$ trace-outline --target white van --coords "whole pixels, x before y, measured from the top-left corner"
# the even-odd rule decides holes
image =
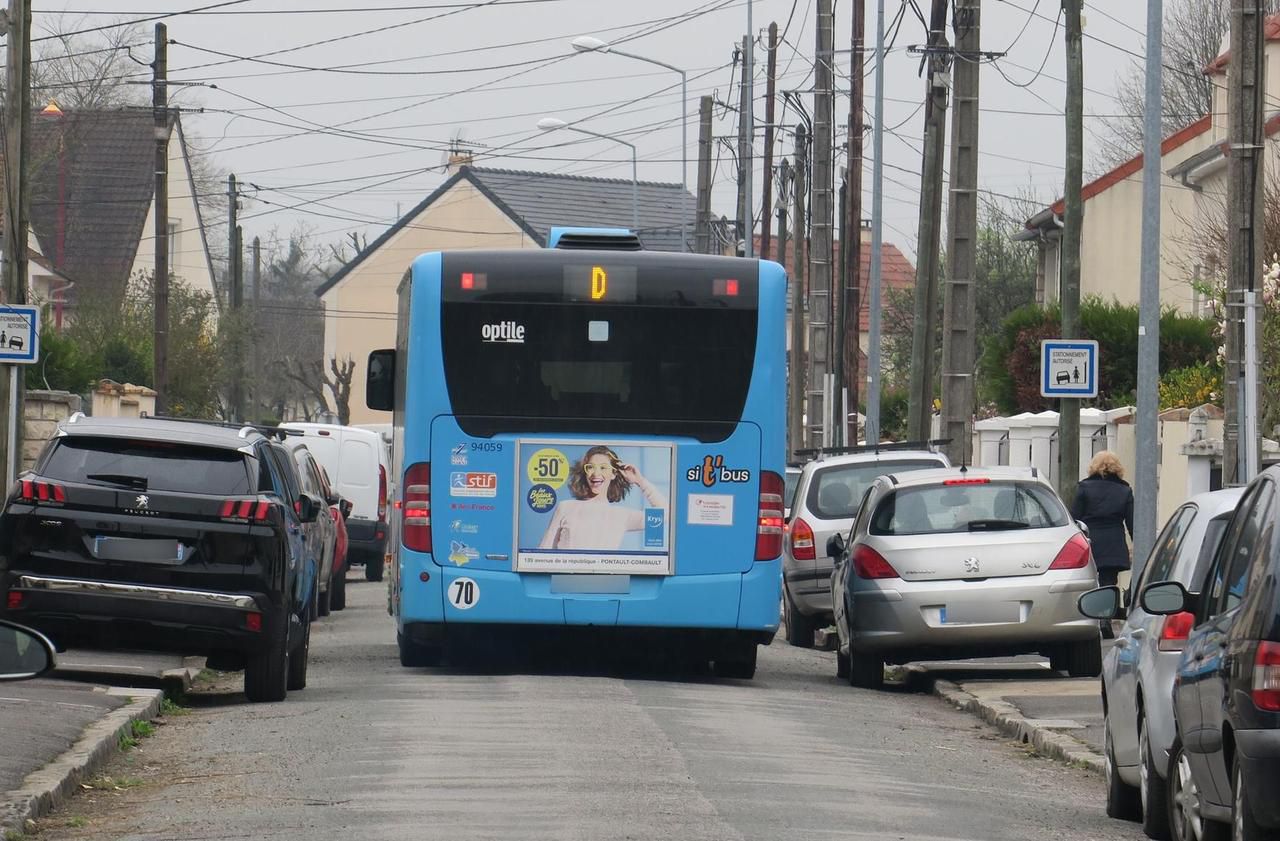
[[[327,472],[335,490],[354,505],[347,521],[349,563],[365,563],[366,580],[382,581],[389,532],[390,474],[389,448],[379,432],[352,426],[291,422],[280,426],[302,432],[309,450]]]

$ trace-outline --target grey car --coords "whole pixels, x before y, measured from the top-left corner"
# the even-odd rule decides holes
[[[784,542],[783,624],[787,640],[791,645],[808,648],[813,646],[815,630],[830,625],[833,618],[830,590],[832,565],[823,548],[831,534],[846,534],[852,525],[857,505],[874,479],[885,473],[944,467],[950,465],[944,454],[925,449],[882,449],[821,456],[805,464],[800,474],[787,520],[787,538]]]
[[[1104,738],[1107,784],[1107,813],[1114,818],[1140,818],[1149,837],[1166,839],[1169,835],[1166,776],[1176,728],[1171,696],[1180,657],[1195,620],[1190,613],[1163,616],[1148,614],[1135,597],[1148,583],[1176,580],[1189,590],[1197,590],[1213,559],[1227,525],[1245,489],[1235,488],[1197,495],[1180,506],[1169,518],[1139,576],[1130,585],[1127,614],[1113,646],[1104,657],[1102,679],[1103,704],[1106,714]],[[1079,602],[1084,614],[1105,620],[1124,612],[1116,588],[1101,588],[1084,595]]]
[[[827,550],[837,562],[830,584],[838,633],[837,674],[856,686],[876,689],[883,683],[884,663],[1038,653],[1049,656],[1052,667],[1075,676],[1097,676],[1101,667],[1099,625],[1081,616],[1075,604],[1081,594],[1096,587],[1097,574],[1088,542],[1046,479],[1032,468],[961,468],[894,474],[873,481],[847,540],[838,534],[828,541]]]

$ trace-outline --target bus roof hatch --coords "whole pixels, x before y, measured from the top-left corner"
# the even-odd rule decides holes
[[[643,245],[637,234],[625,228],[566,227],[551,227],[547,248],[571,250],[603,250],[636,251],[643,250]]]

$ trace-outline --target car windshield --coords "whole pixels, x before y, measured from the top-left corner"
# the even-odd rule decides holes
[[[818,469],[810,486],[807,497],[807,510],[820,519],[847,519],[855,516],[857,508],[870,485],[878,477],[882,475],[942,467],[940,460],[916,458],[899,460],[883,459],[834,465]]]
[[[109,437],[64,437],[54,447],[40,472],[44,477],[53,480],[121,487],[130,490],[230,495],[243,495],[251,492],[251,481],[244,455],[238,451],[196,446],[179,442],[140,440]]]
[[[792,507],[800,476],[800,471],[787,470],[785,477],[785,482],[783,499],[788,508]]]
[[[942,484],[903,488],[885,496],[877,508],[870,524],[871,533],[879,535],[907,535],[1058,527],[1068,524],[1067,511],[1053,491],[1037,483],[964,480],[965,484]]]

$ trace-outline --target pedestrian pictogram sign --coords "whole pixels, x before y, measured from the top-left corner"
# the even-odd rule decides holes
[[[1048,397],[1096,398],[1098,394],[1098,342],[1091,340],[1050,339],[1041,341],[1041,396]]]
[[[30,364],[38,361],[39,327],[39,308],[35,306],[0,304],[0,363],[11,364]]]

